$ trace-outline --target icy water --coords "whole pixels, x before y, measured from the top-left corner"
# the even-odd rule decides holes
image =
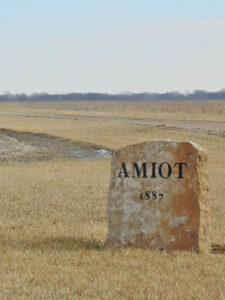
[[[2,129],[0,132],[0,161],[37,161],[59,159],[69,159],[73,160],[92,159],[98,159],[110,157],[113,154],[110,150],[94,145],[65,139],[51,136],[44,134],[37,134],[26,132],[18,132],[10,130],[6,130]]]
[[[108,150],[103,149],[99,149],[93,150],[95,149],[90,149],[82,148],[84,149],[68,151],[67,156],[70,157],[72,158],[70,159],[97,159],[109,157],[112,155],[112,152]]]

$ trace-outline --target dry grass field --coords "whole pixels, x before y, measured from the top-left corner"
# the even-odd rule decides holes
[[[17,112],[58,113],[79,115],[98,116],[135,117],[161,119],[190,120],[213,121],[225,121],[225,101],[221,100],[215,100],[211,101],[207,100],[195,101],[191,100],[171,101],[159,101],[102,101],[75,101],[71,102],[67,101],[59,102],[24,102],[0,103],[0,111]]]
[[[0,299],[164,299],[172,300],[189,299],[225,299],[225,255],[221,253],[206,255],[182,252],[174,252],[170,253],[131,248],[121,249],[110,249],[103,246],[107,230],[106,208],[110,171],[110,158],[98,160],[65,160],[60,159],[31,162],[8,161],[0,163]],[[180,140],[192,140],[207,150],[209,175],[209,197],[211,205],[211,219],[212,227],[210,235],[212,244],[225,244],[225,206],[224,202],[225,188],[225,139],[222,133],[209,134],[205,132],[199,132],[136,124],[122,121],[129,117],[203,121],[224,123],[225,119],[225,101],[187,102],[189,103],[172,101],[156,103],[91,102],[45,103],[0,103],[0,128],[25,132],[42,133],[67,139],[100,145],[108,149],[115,149],[122,146],[149,140],[169,139]],[[66,115],[85,116],[98,116],[98,118],[67,118]],[[63,118],[50,118],[50,114],[63,114]],[[121,123],[113,120],[104,117],[121,117]],[[19,115],[1,114],[2,112],[22,113]],[[34,113],[46,114],[46,116],[31,115]],[[26,117],[23,113],[30,114]]]

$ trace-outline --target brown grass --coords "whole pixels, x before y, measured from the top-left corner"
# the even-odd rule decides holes
[[[5,163],[0,165],[0,226],[1,230],[0,239],[1,264],[0,275],[0,299],[172,299],[225,299],[225,280],[224,276],[225,264],[224,254],[210,255],[200,255],[182,252],[168,253],[130,248],[124,249],[109,249],[102,246],[107,230],[106,208],[110,169],[110,159],[98,161],[55,161],[31,163]],[[224,225],[225,208],[224,203],[225,138],[181,131],[156,129],[101,121],[64,120],[0,116],[0,128],[10,128],[16,130],[38,132],[99,144],[112,148],[143,141],[167,138],[179,140],[191,140],[206,148],[209,158],[210,192],[212,225],[211,240],[214,244],[225,244]]]
[[[169,100],[165,101],[91,101],[77,101],[55,102],[26,102],[0,103],[0,111],[8,111],[50,113],[76,114],[87,115],[110,116],[118,116],[141,117],[157,119],[167,119],[190,120],[221,121],[225,122],[225,100],[185,100],[176,101]]]

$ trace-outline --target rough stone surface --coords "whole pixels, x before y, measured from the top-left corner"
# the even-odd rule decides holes
[[[154,248],[166,250],[186,250],[198,252],[210,252],[209,229],[209,206],[207,196],[207,184],[208,180],[207,167],[207,156],[205,151],[199,146],[191,142],[180,142],[164,140],[162,141],[155,141],[132,145],[127,146],[114,152],[112,159],[111,174],[111,178],[108,196],[108,206],[107,210],[108,218],[108,234],[106,238],[105,245],[114,247],[133,246],[144,248]],[[172,173],[168,178],[160,177],[158,167],[166,161],[171,167]],[[167,164],[163,164],[161,171],[163,176],[167,177],[169,168]],[[188,163],[182,166],[182,174],[180,174],[179,165],[174,166],[175,163]],[[152,162],[156,162],[156,174],[154,175],[152,169]],[[150,200],[145,198],[145,191],[150,191]],[[136,161],[140,172],[137,175],[137,169],[133,166]],[[153,200],[153,191],[157,191],[157,198]],[[146,174],[144,174],[143,163],[145,163],[146,170]],[[124,170],[123,162],[127,168]],[[158,194],[164,194],[162,197]]]

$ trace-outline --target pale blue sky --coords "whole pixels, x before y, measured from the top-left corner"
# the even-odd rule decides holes
[[[219,0],[138,0],[72,0],[0,0],[0,94],[6,91],[31,93],[35,92],[109,92],[113,93],[127,91],[135,92],[148,91],[161,92],[173,90],[183,91],[196,89],[217,90],[225,87],[225,0]]]

